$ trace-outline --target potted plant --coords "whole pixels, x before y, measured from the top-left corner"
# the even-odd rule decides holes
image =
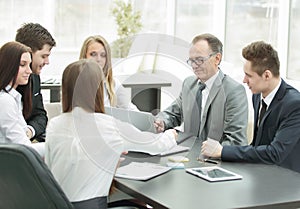
[[[111,12],[115,19],[115,21],[117,25],[117,29],[118,39],[112,43],[111,50],[112,48],[112,56],[122,58],[127,56],[133,40],[133,36],[141,30],[142,26],[141,19],[141,15],[140,11],[134,11],[133,8],[131,0],[130,0],[126,3],[125,1],[121,0],[115,0],[112,7]]]

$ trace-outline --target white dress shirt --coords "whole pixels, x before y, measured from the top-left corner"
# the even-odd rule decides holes
[[[203,114],[207,100],[209,96],[210,89],[212,88],[214,82],[218,76],[219,75],[219,71],[218,69],[217,73],[210,78],[205,82],[206,87],[202,90],[202,105],[201,114],[203,117]]]
[[[97,197],[107,196],[120,156],[123,151],[137,151],[146,152],[152,154],[157,154],[172,148],[176,143],[173,132],[170,130],[160,134],[156,134],[148,132],[142,132],[130,124],[118,120],[108,115],[99,113],[89,113],[78,107],[76,107],[71,113],[64,113],[50,120],[47,128],[45,161],[48,166],[68,197],[72,201],[79,201]]]
[[[131,99],[130,94],[127,94],[125,89],[121,83],[118,79],[114,78],[114,84],[115,82],[114,90],[116,95],[117,101],[116,107],[131,110],[138,110],[138,109],[131,101]],[[104,83],[104,105],[109,107],[111,106],[110,101],[108,96],[108,92],[106,83]]]
[[[262,97],[262,93],[261,95],[261,99],[263,99],[267,106],[267,110],[270,105],[281,84],[281,78],[280,81],[274,89],[264,98]]]
[[[0,114],[0,143],[14,143],[27,145],[32,147],[37,150],[40,155],[44,157],[44,143],[40,143],[32,144],[30,140],[26,135],[27,125],[22,113],[22,109],[21,94],[13,88],[10,91],[10,86],[7,86],[6,89],[8,93],[1,89],[0,96],[0,105],[1,109]]]

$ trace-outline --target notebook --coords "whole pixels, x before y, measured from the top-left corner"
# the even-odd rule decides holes
[[[156,133],[156,129],[154,126],[154,124],[155,116],[148,112],[139,111],[129,110],[121,108],[118,108],[105,106],[105,113],[114,117],[115,118],[120,120],[124,122],[127,122],[133,125],[142,131],[146,131],[154,133]]]

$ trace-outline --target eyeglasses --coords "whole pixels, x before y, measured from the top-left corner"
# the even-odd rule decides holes
[[[211,54],[206,57],[200,57],[202,56],[197,57],[194,59],[189,59],[186,61],[188,65],[192,66],[193,62],[194,63],[198,66],[202,65],[203,63],[211,57],[215,55],[216,54],[218,53],[213,53]]]

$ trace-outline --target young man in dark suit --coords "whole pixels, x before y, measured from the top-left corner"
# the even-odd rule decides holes
[[[220,157],[224,161],[232,161],[258,163],[275,164],[295,171],[300,172],[300,93],[294,88],[286,83],[280,76],[279,71],[280,63],[277,53],[270,44],[260,41],[252,43],[244,48],[242,54],[245,59],[244,68],[245,76],[243,82],[248,85],[253,94],[252,100],[254,109],[254,137],[251,145],[245,146],[223,146],[214,140],[208,139],[202,146],[202,154],[211,157]]]
[[[41,93],[40,78],[40,74],[43,67],[47,64],[49,64],[49,57],[51,53],[51,49],[57,44],[49,32],[44,27],[37,23],[28,23],[19,28],[16,35],[15,40],[24,44],[32,48],[32,59],[31,68],[33,73],[31,74],[30,79],[32,91],[32,110],[31,115],[25,117],[28,127],[27,132],[27,136],[33,141],[44,141],[44,136],[47,123],[47,114],[44,108],[43,102],[43,98]],[[22,86],[18,89],[22,95]]]

